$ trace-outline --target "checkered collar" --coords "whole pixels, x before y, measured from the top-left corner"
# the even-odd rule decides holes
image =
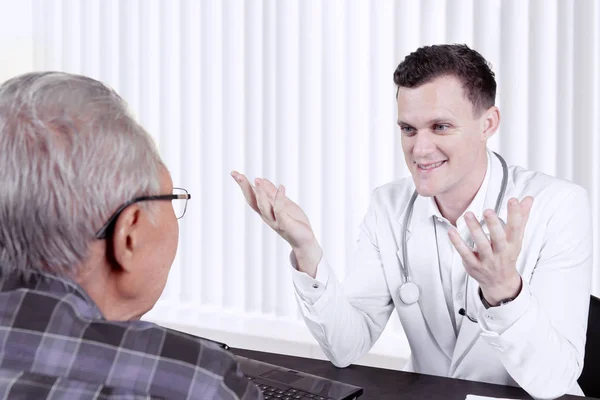
[[[95,319],[105,319],[102,313],[96,304],[80,285],[68,278],[40,271],[31,272],[26,274],[15,272],[5,274],[0,268],[0,292],[6,292],[16,290],[28,290],[47,293],[57,296],[68,297],[80,313],[87,317]]]

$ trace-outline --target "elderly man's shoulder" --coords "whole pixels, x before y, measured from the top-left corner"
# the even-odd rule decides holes
[[[237,362],[234,355],[228,351],[226,345],[184,332],[164,327],[148,321],[130,321],[122,322],[101,320],[90,323],[81,340],[104,343],[116,346],[119,352],[126,355],[129,361],[138,357],[150,358],[157,360],[154,375],[155,380],[160,368],[166,369],[191,370],[192,375],[197,368],[199,372],[215,376],[224,376],[231,370],[237,370]]]
[[[51,391],[57,385],[66,390],[75,390],[78,384],[85,382],[109,390],[114,394],[127,393],[144,396],[166,398],[205,398],[204,393],[212,393],[210,398],[221,399],[242,399],[259,398],[259,392],[243,375],[233,354],[211,341],[144,321],[111,321],[91,315],[91,311],[82,306],[83,301],[76,293],[60,296],[53,293],[21,289],[0,292],[0,304],[21,304],[9,312],[6,306],[0,316],[4,330],[11,333],[1,346],[4,356],[2,367],[9,372],[19,372],[19,376],[7,377],[0,384],[0,390],[11,388],[11,393],[19,393],[20,388],[40,387],[40,381]],[[11,384],[18,381],[20,385]]]
[[[148,321],[129,321],[124,324],[127,330],[126,339],[121,343],[121,347],[128,348],[134,351],[141,351],[159,356],[163,359],[190,364],[195,366],[206,364],[214,365],[216,359],[222,364],[235,364],[236,360],[234,355],[230,352],[225,344],[166,327]]]
[[[258,390],[244,378],[239,365],[234,355],[226,349],[226,345],[179,331],[163,327],[150,322],[140,321],[131,321],[126,323],[115,323],[105,322],[105,326],[122,326],[126,328],[119,346],[119,351],[126,354],[128,359],[135,359],[137,354],[141,355],[145,361],[152,359],[156,360],[153,369],[152,386],[163,389],[151,391],[172,396],[168,392],[177,386],[188,386],[188,392],[192,398],[200,398],[208,392],[214,391],[213,398],[259,398]],[[167,387],[167,393],[161,392]],[[174,385],[175,380],[180,383]],[[124,372],[129,368],[125,367]]]

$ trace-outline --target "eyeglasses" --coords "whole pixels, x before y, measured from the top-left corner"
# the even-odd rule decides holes
[[[173,194],[169,195],[142,196],[133,199],[121,205],[96,234],[95,238],[100,240],[102,239],[106,239],[108,231],[112,229],[119,216],[126,208],[135,203],[143,201],[163,200],[171,200],[172,202],[174,212],[177,218],[178,219],[182,218],[185,214],[187,207],[187,203],[191,196],[186,189],[180,188],[173,188]]]

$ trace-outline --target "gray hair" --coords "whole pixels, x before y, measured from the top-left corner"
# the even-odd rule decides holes
[[[16,272],[27,274],[40,270],[54,274],[74,276],[88,255],[88,248],[98,230],[121,204],[137,196],[158,194],[160,187],[160,169],[163,164],[151,137],[131,116],[125,103],[116,92],[99,82],[88,77],[58,72],[35,72],[16,77],[0,85],[0,266],[2,274]]]

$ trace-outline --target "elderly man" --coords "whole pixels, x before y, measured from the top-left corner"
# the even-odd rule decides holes
[[[137,398],[250,399],[262,397],[259,392],[243,375],[233,355],[212,343],[138,319],[152,308],[164,288],[178,243],[178,222],[190,197],[185,190],[176,189],[149,136],[130,116],[122,99],[113,91],[93,79],[64,73],[46,72],[21,75],[0,86],[0,274],[0,396],[42,398]]]

